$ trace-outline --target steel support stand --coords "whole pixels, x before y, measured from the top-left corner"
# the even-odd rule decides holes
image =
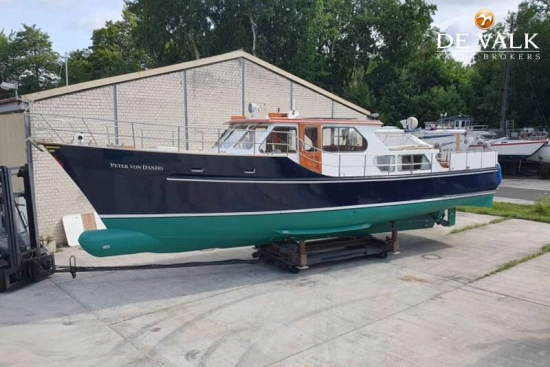
[[[392,224],[391,234],[391,237],[386,237],[386,241],[388,250],[393,252],[391,253],[395,254],[399,254],[400,252],[400,244],[398,238],[398,231],[395,225],[395,221],[394,221],[390,223]]]
[[[302,241],[299,242],[298,252],[299,250],[299,265],[296,267],[299,269],[307,269],[308,267],[307,253],[306,246],[306,242],[302,240]]]

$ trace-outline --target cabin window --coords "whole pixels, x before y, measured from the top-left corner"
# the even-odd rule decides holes
[[[259,144],[261,138],[263,134],[268,128],[265,126],[250,126],[250,127],[241,138],[235,146],[234,148],[239,149],[243,149],[247,150],[252,149],[255,145]]]
[[[262,143],[260,146],[260,152],[265,153],[297,153],[297,131],[295,127],[286,127],[278,126],[273,128],[273,129],[269,135]]]
[[[306,127],[304,131],[304,136],[303,149],[304,151],[313,152],[317,150],[318,150],[319,146],[318,141],[318,131],[317,127]]]
[[[368,145],[366,140],[355,128],[349,127],[325,127],[323,130],[323,150],[331,152],[350,151],[365,151]]]
[[[395,170],[395,156],[391,155],[387,155],[383,156],[377,156],[376,159],[376,164],[380,171],[385,172],[394,172]]]
[[[399,170],[402,171],[425,170],[429,170],[431,166],[429,159],[424,155],[401,155],[401,164]]]

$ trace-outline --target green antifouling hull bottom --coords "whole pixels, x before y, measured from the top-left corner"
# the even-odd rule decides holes
[[[430,228],[441,221],[446,210],[455,208],[462,205],[479,206],[492,206],[493,195],[480,196],[376,207],[295,213],[182,217],[161,217],[107,218],[103,219],[107,229],[84,232],[79,239],[82,248],[92,255],[100,257],[140,253],[144,252],[159,253],[184,252],[213,248],[225,248],[256,245],[262,245],[284,241],[289,239],[300,240],[372,234],[389,232],[394,221],[398,230],[406,230]],[[448,220],[454,225],[454,211],[448,211],[453,214]]]

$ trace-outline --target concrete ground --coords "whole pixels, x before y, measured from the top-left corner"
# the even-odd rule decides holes
[[[68,274],[57,274],[49,279],[20,290],[0,295],[0,336],[2,351],[0,366],[354,366],[550,366],[550,254],[481,280],[476,280],[504,263],[536,252],[550,241],[550,224],[509,220],[454,234],[449,233],[453,228],[439,228],[401,233],[402,252],[385,260],[361,259],[314,267],[294,276],[266,264],[80,274],[73,280]],[[76,254],[80,265],[131,264],[174,261],[202,261],[249,257],[252,249],[240,248],[171,255],[138,255],[113,258],[92,258],[79,249],[66,249],[56,255],[58,264],[67,264],[69,254]],[[495,217],[459,213],[456,228],[491,221]]]
[[[550,180],[533,177],[523,177],[519,178],[515,177],[504,177],[503,181],[496,193],[495,197],[495,201],[507,202],[521,204],[532,205],[536,199],[544,195],[550,195]]]

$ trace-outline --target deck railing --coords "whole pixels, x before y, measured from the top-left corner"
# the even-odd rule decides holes
[[[63,115],[40,113],[27,113],[31,121],[32,136],[37,140],[46,140],[59,143],[74,143],[75,135],[80,133],[83,138],[80,144],[87,145],[121,147],[131,147],[139,149],[172,148],[177,151],[190,150],[209,150],[218,139],[224,129],[205,126],[186,127],[181,124],[148,123],[133,121],[112,120],[99,118],[67,116]]]
[[[398,175],[419,173],[469,170],[495,168],[498,161],[498,152],[491,150],[486,150],[482,151],[447,152],[441,153],[426,153],[420,152],[416,153],[408,151],[398,152],[392,152],[393,154],[366,155],[362,154],[351,155],[341,154],[332,154],[329,152],[322,152],[322,157],[319,161],[301,152],[299,154],[300,158],[321,166],[323,174],[340,177],[349,176],[392,175]],[[410,161],[406,162],[398,162],[399,156],[425,156],[427,160],[419,162]],[[395,159],[382,163],[378,162],[379,158],[385,158],[392,157]]]
[[[326,150],[312,146],[311,142],[300,140],[295,132],[276,131],[281,141],[271,141],[254,131],[244,141],[245,135],[239,136],[239,141],[219,142],[226,128],[198,127],[186,127],[179,125],[121,121],[115,123],[111,120],[96,118],[88,118],[38,113],[29,113],[32,125],[32,135],[34,140],[58,143],[138,149],[150,149],[170,151],[208,151],[214,153],[224,153],[239,154],[238,144],[243,154],[256,154],[278,156],[298,156],[300,163],[307,162],[315,166],[320,166],[323,173],[334,176],[398,175],[446,170],[463,170],[495,167],[497,160],[497,152],[490,150],[457,152],[421,153],[432,148],[428,145],[415,147],[421,152],[415,154],[415,149],[394,150],[378,155],[365,155],[361,147],[333,145],[325,145]],[[421,162],[414,162],[413,156],[423,156],[428,159]],[[399,162],[400,156],[406,156],[410,162]],[[314,157],[315,153],[321,153],[320,161]],[[241,129],[233,129],[240,133],[247,131]]]

